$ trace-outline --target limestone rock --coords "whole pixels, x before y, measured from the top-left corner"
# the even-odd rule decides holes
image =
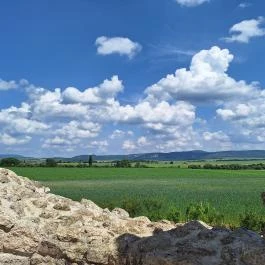
[[[30,262],[29,258],[21,256],[19,256],[7,253],[0,253],[0,264],[3,265],[30,265]]]
[[[234,231],[223,228],[213,228],[202,222],[195,221],[184,224],[175,224],[169,221],[152,222],[146,217],[130,218],[128,213],[124,209],[116,208],[111,211],[101,208],[91,201],[84,199],[79,203],[66,198],[49,193],[49,189],[34,181],[21,177],[6,169],[0,169],[0,265],[94,265],[201,265],[265,265],[265,244],[263,238],[251,231],[244,229],[238,229]]]
[[[3,212],[1,213],[0,214],[0,230],[3,230],[5,232],[9,232],[14,226],[14,221],[12,221],[10,217],[5,216]]]

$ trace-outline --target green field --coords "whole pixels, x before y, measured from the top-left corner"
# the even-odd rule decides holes
[[[140,162],[140,164],[146,167],[153,168],[188,168],[189,165],[200,165],[202,166],[206,164],[219,165],[227,165],[231,164],[248,165],[261,163],[265,164],[265,160],[263,159],[252,159],[232,160],[234,159],[228,160],[217,160],[211,159],[213,160],[205,160],[197,161],[199,160],[179,161],[160,161]],[[94,161],[94,165],[97,167],[104,167],[109,166],[109,167],[113,166],[114,162],[112,161]],[[79,162],[62,162],[57,164],[60,166],[78,166]],[[135,161],[130,161],[130,162],[133,168],[134,167],[136,163]]]
[[[124,201],[133,200],[137,202],[144,200],[158,200],[162,203],[164,212],[171,207],[175,207],[180,210],[184,214],[186,208],[190,203],[199,202],[208,202],[216,208],[220,213],[224,214],[226,224],[239,225],[239,215],[249,210],[265,217],[265,210],[260,199],[261,192],[265,191],[265,171],[251,170],[234,171],[220,170],[199,170],[180,168],[11,168],[18,174],[36,180],[40,181],[45,185],[49,186],[54,193],[77,200],[84,198],[91,199],[103,207],[107,207],[111,208],[124,206]],[[148,215],[148,211],[139,213]]]

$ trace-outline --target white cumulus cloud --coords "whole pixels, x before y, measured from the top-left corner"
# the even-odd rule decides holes
[[[69,87],[64,90],[62,94],[63,99],[69,102],[88,104],[91,103],[91,104],[95,103],[106,102],[109,100],[114,98],[117,94],[123,90],[123,85],[121,80],[119,80],[118,76],[113,76],[110,81],[107,79],[101,84],[97,87],[91,88],[89,88],[82,92],[76,88],[72,87]]]
[[[215,46],[208,50],[203,50],[194,55],[189,69],[182,68],[176,70],[175,74],[170,74],[155,84],[147,88],[145,92],[147,95],[148,100],[152,101],[171,100],[183,100],[195,102],[209,102],[218,101],[218,102],[233,98],[237,98],[246,96],[252,91],[256,83],[248,84],[244,81],[237,81],[228,75],[227,72],[229,66],[233,59],[233,55],[226,49],[221,49]]]
[[[231,37],[224,38],[225,41],[230,42],[234,42],[247,43],[249,42],[251,38],[257,37],[261,37],[265,35],[265,28],[261,26],[264,22],[264,17],[260,17],[256,19],[245,20],[232,26],[230,30]]]
[[[102,152],[148,152],[159,151],[164,152],[171,151],[197,149],[226,149],[234,147],[258,146],[265,137],[265,92],[257,82],[249,83],[243,80],[236,80],[227,73],[233,57],[229,50],[213,47],[207,50],[202,50],[194,55],[188,68],[177,69],[174,74],[169,74],[154,84],[144,89],[143,97],[134,103],[124,104],[119,100],[119,95],[124,89],[123,81],[115,75],[109,79],[105,79],[99,84],[83,90],[73,87],[49,89],[33,86],[26,81],[22,81],[28,98],[19,105],[0,109],[0,144],[4,146],[28,143],[30,139],[36,146],[33,148],[44,148],[62,153],[66,151],[78,153],[85,152],[89,149],[91,153]],[[208,118],[201,116],[201,106],[209,108]],[[222,131],[218,130],[213,123],[217,123],[224,124]]]
[[[14,81],[7,81],[0,79],[0,92],[1,90],[4,91],[17,88],[18,86],[18,84]]]
[[[133,58],[135,55],[141,51],[142,47],[139,43],[133,41],[128,38],[122,37],[115,37],[109,38],[104,36],[100,36],[102,37],[97,38],[95,43],[97,47],[97,50],[98,54],[103,55],[117,54],[121,55],[125,55],[129,57],[129,58]]]
[[[2,135],[0,132],[0,143],[4,144],[5,145],[20,145],[27,144],[31,139],[31,137],[29,136],[15,137],[10,135],[6,133],[2,133]]]

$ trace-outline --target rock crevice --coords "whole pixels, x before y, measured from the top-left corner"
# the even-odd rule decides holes
[[[57,265],[163,265],[265,265],[265,242],[257,233],[244,229],[238,229],[234,231],[223,228],[214,228],[196,220],[185,224],[176,224],[168,221],[152,222],[146,217],[131,218],[125,210],[117,208],[112,211],[101,208],[91,201],[84,199],[79,203],[66,198],[49,193],[49,189],[42,186],[38,183],[17,175],[6,169],[0,169],[0,265],[10,264],[15,265],[42,265],[46,264]]]

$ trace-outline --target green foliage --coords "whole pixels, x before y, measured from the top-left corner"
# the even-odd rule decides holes
[[[221,170],[258,170],[263,170],[265,169],[265,165],[264,163],[252,164],[216,164],[212,164],[208,163],[204,165],[202,166],[204,167],[198,166],[200,167],[196,167],[193,165],[189,165],[189,168],[198,169],[202,168],[204,169]]]
[[[194,169],[201,169],[202,168],[200,164],[192,164],[187,166],[189,167],[187,168]]]
[[[147,168],[147,165],[138,161],[137,161],[134,166],[136,168]]]
[[[7,167],[17,166],[21,163],[20,160],[19,160],[15,158],[9,157],[11,158],[3,158],[0,162],[0,166]]]
[[[240,215],[240,226],[252,230],[259,232],[263,231],[265,227],[265,221],[261,216],[254,213],[250,211],[249,211],[244,214],[245,215]]]
[[[56,167],[57,165],[57,163],[54,159],[48,158],[46,160],[46,166],[49,167]]]
[[[89,155],[89,161],[88,159],[89,167],[92,167],[93,163],[93,159],[92,155]]]
[[[175,207],[170,207],[168,210],[168,212],[165,219],[172,221],[176,223],[180,222],[181,220],[181,211],[176,209]]]
[[[142,216],[147,216],[150,220],[154,221],[158,221],[164,219],[170,220],[175,222],[179,222],[180,220],[180,213],[177,209],[172,207],[168,209],[166,204],[159,199],[151,198],[153,199],[143,199],[131,198],[127,198],[123,200],[121,207],[125,209],[129,213],[131,217]]]
[[[120,160],[122,161],[118,161],[115,163],[115,167],[122,168],[130,168],[131,166],[131,164],[129,160]]]
[[[165,215],[163,212],[163,203],[159,200],[154,198],[152,199],[145,199],[143,202],[143,206],[145,210],[146,215],[151,219],[151,220],[156,221],[163,219],[165,219]]]
[[[187,207],[186,212],[186,219],[187,221],[194,220],[200,220],[205,222],[209,224],[218,225],[223,225],[224,221],[224,216],[218,213],[214,207],[213,207],[208,203],[203,204],[202,201],[201,203],[193,204],[191,204]]]
[[[130,215],[131,216],[133,217],[141,215],[141,214],[143,211],[143,206],[141,202],[135,199],[134,199],[127,198],[122,201],[122,205],[121,207],[127,211]]]
[[[176,223],[181,221],[181,211],[175,207],[170,206],[169,209],[161,200],[157,199],[144,199],[142,200],[138,199],[128,198],[123,201],[122,206],[125,210],[129,212],[130,216],[134,217],[143,215],[149,217],[151,221],[156,221],[160,220],[165,219],[176,222]],[[224,216],[218,213],[215,208],[208,203],[203,204],[202,202],[197,204],[190,204],[187,208],[185,213],[186,217],[186,221],[196,220],[200,220],[208,223],[209,224],[216,225],[220,226],[224,224]]]

